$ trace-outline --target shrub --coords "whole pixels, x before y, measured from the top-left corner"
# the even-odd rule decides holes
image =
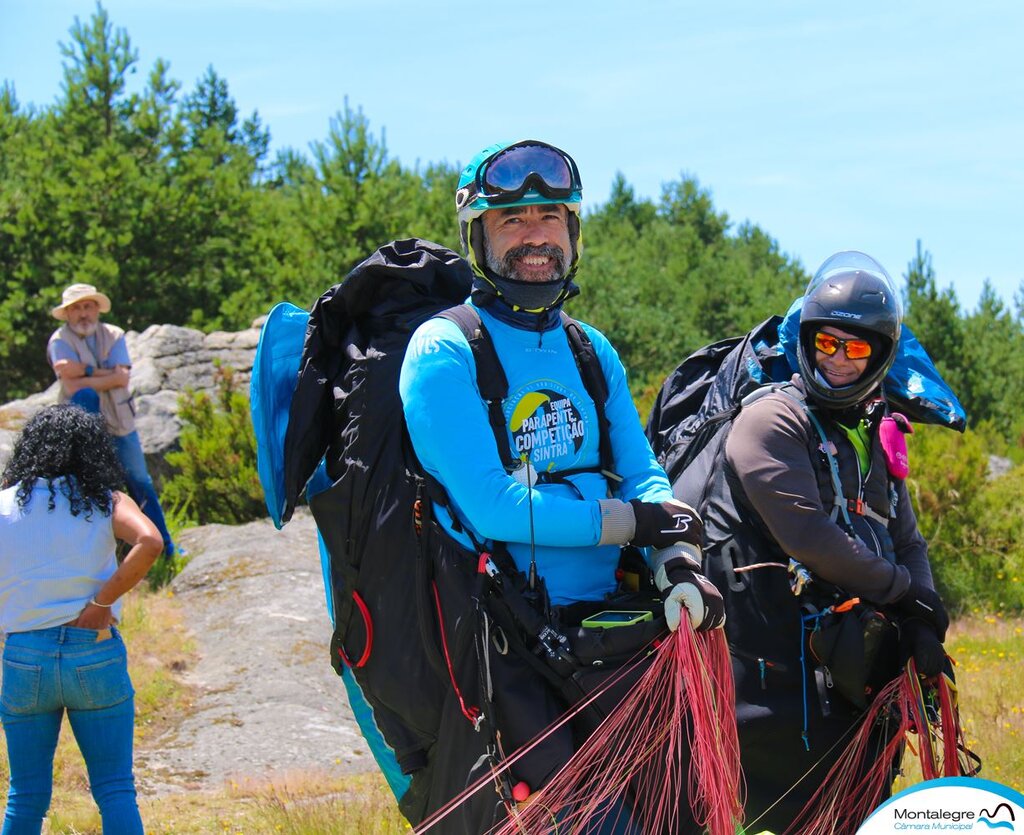
[[[1024,467],[1018,465],[1001,476],[990,479],[988,450],[993,447],[993,440],[983,431],[969,431],[962,435],[935,427],[918,427],[910,443],[912,473],[908,483],[922,533],[929,545],[929,553],[938,586],[949,608],[961,611],[969,607],[982,607],[986,609],[1024,610],[1024,534],[1020,520],[1020,509],[1024,502]]]
[[[215,373],[216,388],[215,395],[189,390],[179,397],[179,415],[184,423],[180,438],[181,450],[167,455],[167,462],[177,470],[167,481],[163,490],[163,500],[174,509],[173,513],[190,525],[201,525],[213,523],[239,524],[265,517],[266,510],[256,466],[256,445],[247,396],[241,394],[234,369],[218,366]]]

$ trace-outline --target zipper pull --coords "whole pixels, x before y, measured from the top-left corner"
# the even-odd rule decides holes
[[[833,679],[830,670],[826,665],[822,667],[824,673],[826,688],[832,689],[834,685]]]

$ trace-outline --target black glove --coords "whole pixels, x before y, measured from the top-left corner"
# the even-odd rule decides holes
[[[942,643],[931,625],[917,618],[903,620],[900,625],[900,657],[905,660],[913,656],[917,673],[930,679],[944,670],[946,654]]]
[[[691,625],[696,632],[724,627],[725,620],[724,603],[719,591],[704,575],[689,567],[685,560],[676,558],[668,561],[656,571],[655,582],[663,596],[665,617],[670,630],[675,631],[680,624],[682,609],[686,610]]]
[[[687,543],[701,548],[703,544],[703,523],[698,514],[693,508],[681,501],[674,499],[662,502],[644,502],[638,499],[634,499],[629,502],[633,509],[636,523],[634,535],[631,544],[642,547],[664,548],[677,543]]]
[[[944,641],[949,624],[949,618],[944,606],[937,592],[928,588],[916,580],[911,580],[908,590],[895,604],[905,619],[920,619],[932,627],[937,638],[940,642]]]

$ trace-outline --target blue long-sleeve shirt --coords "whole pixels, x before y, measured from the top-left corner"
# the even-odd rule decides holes
[[[598,600],[615,589],[619,546],[599,546],[601,519],[598,499],[609,498],[609,482],[596,471],[600,467],[598,417],[580,376],[565,331],[560,325],[541,333],[507,324],[478,307],[509,382],[509,393],[503,405],[509,446],[515,459],[525,455],[532,466],[529,477],[525,466],[511,476],[504,470],[478,386],[471,348],[457,325],[445,319],[429,319],[413,335],[401,370],[400,391],[411,440],[422,465],[446,489],[454,515],[482,541],[505,541],[519,569],[528,570],[533,540],[538,571],[544,577],[553,604],[562,605],[581,600]],[[623,479],[611,496],[615,498],[663,501],[672,497],[671,488],[644,435],[621,362],[607,339],[591,326],[583,325],[595,348],[609,389],[606,411],[615,470]],[[573,470],[591,467],[594,471],[569,476],[570,483],[536,483],[536,472]],[[468,538],[453,530],[451,519],[442,509],[438,521],[455,537],[468,545]]]

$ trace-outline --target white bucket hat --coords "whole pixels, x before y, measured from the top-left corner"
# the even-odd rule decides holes
[[[66,320],[66,308],[78,302],[91,299],[98,303],[100,313],[105,313],[111,311],[111,302],[108,296],[98,291],[95,286],[82,283],[75,283],[63,291],[62,304],[52,309],[51,313],[58,320]]]

